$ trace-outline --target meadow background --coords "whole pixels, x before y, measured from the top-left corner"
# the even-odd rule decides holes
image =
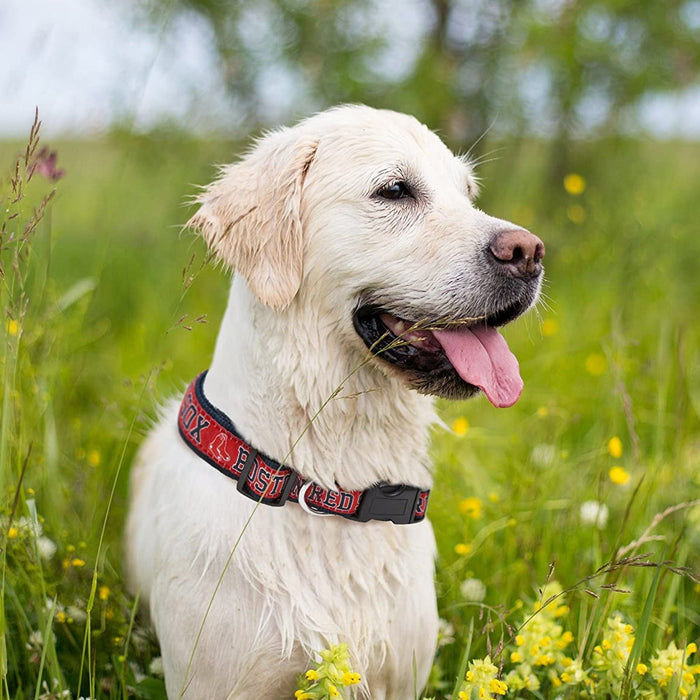
[[[545,291],[540,307],[504,331],[521,364],[526,389],[516,407],[497,411],[484,400],[439,404],[446,428],[436,430],[433,445],[437,479],[429,508],[439,547],[437,586],[444,633],[427,697],[501,697],[699,697],[696,647],[700,642],[700,249],[699,221],[700,143],[651,135],[640,119],[650,89],[681,89],[689,79],[674,73],[651,47],[671,45],[692,75],[698,62],[690,2],[646,18],[636,5],[598,3],[550,4],[567,10],[543,20],[539,3],[524,4],[532,13],[472,18],[483,33],[467,31],[457,12],[464,3],[438,3],[410,72],[382,82],[366,65],[379,40],[363,25],[370,44],[329,41],[369,2],[313,6],[330,28],[328,36],[313,29],[320,16],[291,10],[305,3],[271,3],[270,27],[294,27],[276,60],[293,62],[302,78],[288,77],[308,104],[286,104],[284,118],[350,98],[416,113],[458,150],[473,149],[483,190],[478,206],[532,229],[547,244]],[[236,81],[234,64],[269,73],[250,14],[223,22],[217,4],[190,2],[171,5],[212,15],[236,115],[235,124],[202,132],[182,123],[141,129],[124,119],[97,135],[46,138],[28,121],[25,138],[0,141],[0,532],[2,589],[0,595],[0,698],[164,697],[156,647],[122,584],[121,545],[129,465],[162,400],[180,391],[208,363],[230,282],[209,260],[202,242],[181,227],[192,211],[186,201],[249,143],[243,135],[271,121],[264,99],[236,100],[242,91],[254,96],[258,81]],[[553,66],[541,113],[506,90],[505,75],[536,45],[542,71]],[[590,86],[627,51],[626,61],[639,61],[635,78],[611,71],[605,118],[590,118]],[[594,9],[610,26],[608,51],[591,52]],[[613,41],[619,17],[660,42],[636,40],[633,32]],[[515,47],[504,40],[518,16],[525,38]],[[480,92],[464,81],[470,65],[484,74]],[[479,680],[487,654],[497,670]],[[247,30],[248,44],[223,32]],[[328,56],[322,80],[318,75],[318,56]],[[151,3],[155,17],[164,17],[162,6]]]

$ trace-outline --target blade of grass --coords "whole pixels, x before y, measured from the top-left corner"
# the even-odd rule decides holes
[[[42,650],[38,672],[34,698],[35,700],[39,700],[41,689],[41,682],[45,665],[48,646],[47,640],[52,636],[52,627],[54,614],[56,607],[56,598],[54,597],[53,602],[43,628],[42,633],[44,643],[42,646]],[[51,686],[49,690],[53,690]]]
[[[646,597],[641,617],[637,625],[635,639],[627,661],[621,686],[621,700],[631,697],[632,685],[632,676],[636,668],[642,657],[642,653],[647,635],[648,634],[660,581],[664,569],[662,563],[665,559],[665,556],[661,556],[661,562],[655,567],[653,578]]]
[[[124,650],[123,654],[124,660],[122,665],[121,678],[121,687],[123,698],[124,700],[128,700],[129,695],[127,686],[126,673],[128,657],[128,652],[136,616],[138,609],[140,596],[137,592],[132,606],[127,633],[125,636],[123,648]]]
[[[127,449],[134,431],[139,415],[138,409],[133,415],[123,443],[122,449],[114,475],[102,523],[95,560],[95,565],[91,582],[90,592],[86,608],[86,624],[80,668],[77,695],[80,696],[80,687],[84,671],[85,656],[86,652],[91,659],[91,616],[95,601],[97,589],[98,576],[103,564],[102,560],[105,552],[105,537],[119,478],[126,459]],[[153,369],[143,381],[138,399],[134,405],[141,406],[147,388],[153,375]],[[91,684],[90,693],[94,698],[94,679],[92,673],[90,673]]]
[[[474,622],[473,618],[470,618],[466,632],[466,639],[463,652],[460,661],[454,687],[451,696],[456,699],[466,674],[468,663],[470,659],[472,640],[473,640]]]

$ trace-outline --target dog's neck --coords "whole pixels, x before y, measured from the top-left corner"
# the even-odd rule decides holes
[[[435,417],[431,399],[409,390],[396,379],[386,375],[371,362],[362,364],[367,355],[358,342],[349,343],[330,328],[319,331],[317,310],[306,312],[304,308],[314,308],[301,299],[296,299],[288,309],[280,312],[263,305],[251,294],[244,281],[237,276],[234,280],[206,383],[206,391],[211,402],[229,416],[241,434],[259,450],[280,461],[285,461],[305,477],[330,488],[337,484],[346,489],[363,489],[378,481],[410,484],[429,489],[432,482],[428,454],[429,431]]]

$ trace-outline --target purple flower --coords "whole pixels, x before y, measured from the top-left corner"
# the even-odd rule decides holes
[[[65,175],[65,170],[56,167],[57,155],[57,151],[52,151],[47,147],[43,147],[34,157],[29,169],[29,177],[37,173],[54,183]]]

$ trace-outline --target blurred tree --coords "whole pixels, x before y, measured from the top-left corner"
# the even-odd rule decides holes
[[[454,145],[472,141],[493,123],[497,131],[550,135],[559,152],[569,136],[634,127],[641,99],[651,93],[677,90],[698,82],[700,63],[700,0],[405,0],[401,3],[385,3],[378,0],[143,0],[157,17],[166,11],[194,11],[211,25],[225,80],[236,108],[249,126],[283,121],[339,102],[358,101],[410,111],[443,133]]]
[[[515,52],[518,63],[515,80],[520,81],[521,107],[526,125],[552,137],[554,171],[560,173],[565,168],[567,136],[616,133],[638,129],[645,98],[684,89],[700,82],[700,1],[696,0],[577,0],[529,0],[518,26],[523,41]],[[528,85],[533,84],[539,88],[530,93]]]

